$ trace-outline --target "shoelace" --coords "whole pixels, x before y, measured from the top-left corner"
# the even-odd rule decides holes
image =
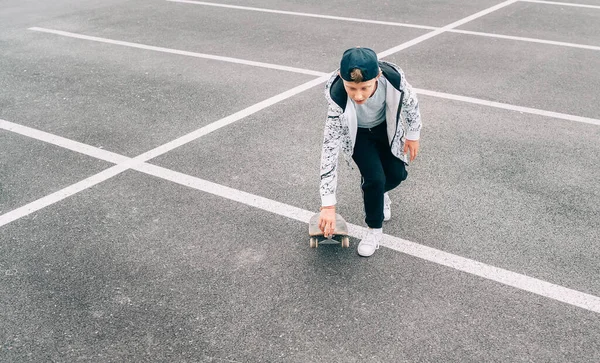
[[[376,250],[379,249],[380,243],[378,238],[373,234],[369,234],[371,235],[368,235],[364,243],[365,245],[372,246],[374,245]]]

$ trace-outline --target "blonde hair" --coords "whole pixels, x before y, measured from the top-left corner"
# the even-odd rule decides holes
[[[364,78],[361,70],[357,68],[356,68],[352,70],[350,74],[351,80],[356,83],[360,83],[364,81],[363,80]]]

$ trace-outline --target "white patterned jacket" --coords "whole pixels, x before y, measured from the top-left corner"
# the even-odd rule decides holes
[[[338,76],[338,71],[335,71],[327,83],[325,90],[325,95],[328,101],[328,111],[324,129],[324,133],[320,171],[320,193],[323,206],[336,205],[337,169],[340,148],[349,163],[352,156],[358,126],[356,112],[354,105],[350,100],[344,87],[342,79]],[[385,61],[380,61],[380,68],[388,83],[386,95],[386,112],[387,132],[392,154],[407,163],[406,155],[403,151],[405,140],[419,140],[421,128],[421,120],[417,97],[411,86],[405,79],[403,71],[396,65]]]

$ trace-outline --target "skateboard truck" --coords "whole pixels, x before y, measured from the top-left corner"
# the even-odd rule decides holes
[[[349,247],[348,227],[346,221],[341,215],[336,213],[336,225],[333,234],[329,238],[325,237],[323,231],[321,231],[318,225],[320,213],[316,213],[310,220],[309,225],[309,237],[310,235],[309,244],[310,248],[317,248],[320,242],[324,242],[321,244],[341,244],[341,247],[345,248]]]

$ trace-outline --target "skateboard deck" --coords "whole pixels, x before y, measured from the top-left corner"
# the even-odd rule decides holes
[[[319,228],[318,224],[320,213],[316,213],[310,220],[309,225],[309,237],[310,235],[309,246],[312,248],[318,248],[319,243],[326,244],[341,244],[343,248],[349,247],[348,228],[345,219],[340,214],[336,214],[336,226],[332,237],[327,239]]]

